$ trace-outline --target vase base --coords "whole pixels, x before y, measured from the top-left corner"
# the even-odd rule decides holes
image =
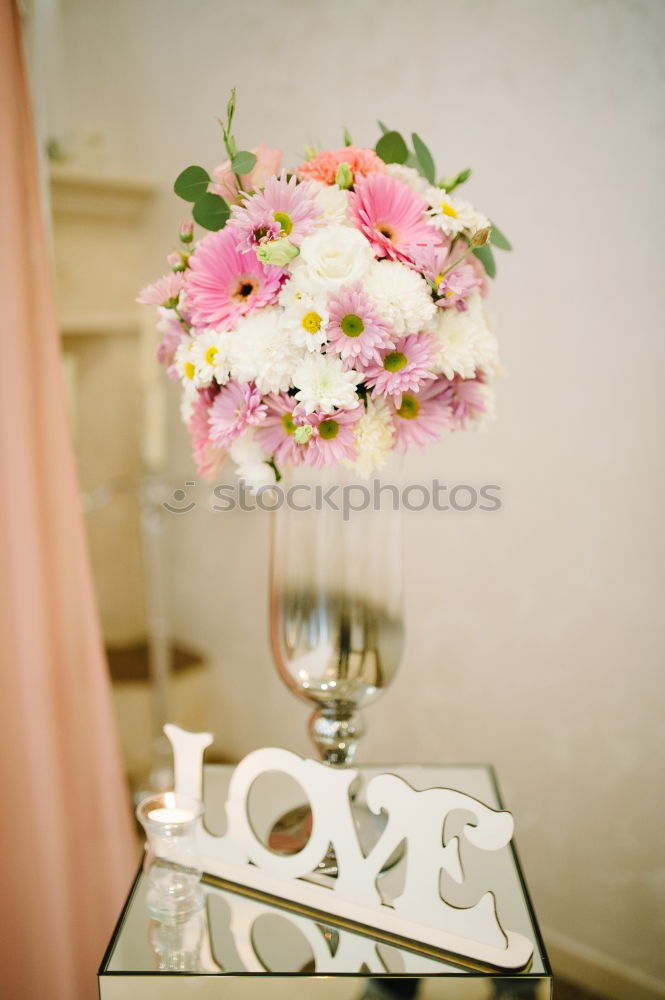
[[[268,839],[268,847],[277,854],[288,855],[299,853],[309,841],[312,825],[312,814],[309,805],[301,805],[290,810],[277,820],[270,832]],[[387,822],[387,818],[384,814],[376,815],[363,803],[355,803],[351,807],[359,843],[364,855],[367,856],[378,840]],[[334,850],[331,845],[325,855],[314,870],[317,874],[335,878],[339,872]],[[387,872],[400,860],[405,850],[400,844],[381,867],[381,873]]]

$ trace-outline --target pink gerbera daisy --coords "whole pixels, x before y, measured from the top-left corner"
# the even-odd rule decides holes
[[[424,333],[399,338],[391,350],[383,354],[379,361],[372,363],[365,368],[365,380],[368,387],[373,388],[372,396],[392,396],[396,407],[400,407],[402,394],[406,392],[418,392],[423,383],[437,378],[430,368],[435,349],[435,345],[431,337]]]
[[[294,175],[289,180],[284,174],[280,177],[272,177],[268,179],[263,189],[246,199],[241,206],[232,206],[232,217],[227,226],[236,236],[238,250],[249,250],[277,238],[285,237],[295,245],[299,245],[303,238],[314,231],[321,213],[315,202],[312,187],[309,183],[298,184]]]
[[[351,214],[356,225],[370,242],[377,256],[412,264],[418,247],[437,246],[441,243],[441,234],[426,220],[427,202],[405,184],[388,175],[374,174],[357,181],[350,200]]]
[[[227,227],[205,237],[190,258],[186,282],[187,307],[193,324],[198,327],[214,326],[223,329],[231,329],[239,317],[276,301],[283,279],[282,268],[261,264],[253,251],[240,253],[236,247],[237,235]]]
[[[372,150],[353,146],[349,146],[342,149],[322,152],[298,167],[299,178],[316,180],[329,186],[335,184],[337,171],[341,163],[346,163],[350,168],[354,178],[359,178],[376,173],[385,173],[386,167],[384,161]]]
[[[329,321],[327,332],[328,341],[327,352],[334,351],[339,354],[347,369],[358,368],[375,361],[380,361],[381,353],[393,347],[393,336],[390,326],[379,314],[371,301],[363,291],[359,282],[345,287],[328,299]]]
[[[439,248],[429,247],[418,251],[414,256],[416,268],[433,284],[438,308],[456,307],[459,311],[465,311],[467,307],[466,301],[470,295],[481,288],[481,281],[474,263],[479,263],[472,254],[461,259],[468,248],[466,243],[458,241],[451,247],[446,245]],[[452,270],[446,270],[455,264]]]
[[[473,378],[464,379],[457,375],[453,380],[442,379],[443,390],[441,396],[441,402],[448,408],[450,416],[450,429],[455,430],[465,430],[468,423],[478,420],[486,411],[486,397],[484,389],[485,377],[482,372],[477,372]]]
[[[209,411],[212,403],[220,389],[214,384],[199,391],[192,407],[192,411],[188,426],[192,439],[194,461],[200,475],[207,479],[214,479],[220,472],[227,454],[224,448],[210,441]]]
[[[221,389],[210,408],[209,415],[210,440],[220,447],[229,448],[233,441],[237,438],[250,426],[260,424],[267,416],[267,408],[259,391],[253,383],[244,384],[232,381]]]
[[[135,301],[141,304],[162,306],[166,308],[173,309],[177,306],[179,294],[183,288],[185,281],[183,274],[171,272],[155,282],[143,288]]]
[[[263,399],[267,409],[267,416],[256,430],[256,438],[261,445],[273,458],[278,467],[284,467],[289,461],[298,466],[303,459],[304,453],[308,446],[306,443],[299,444],[294,437],[297,424],[294,419],[294,409],[298,403],[296,399],[286,393],[268,395]]]
[[[444,394],[449,385],[448,379],[440,378],[423,386],[419,393],[407,392],[403,393],[400,405],[396,406],[391,403],[395,433],[395,447],[402,455],[413,445],[423,447],[439,439],[442,430],[451,428],[451,413],[449,405],[444,398]]]
[[[345,460],[353,460],[356,456],[356,446],[352,430],[364,411],[363,406],[352,410],[338,410],[331,414],[316,413],[300,419],[299,423],[305,423],[312,427],[313,433],[304,454],[305,463],[319,469],[327,465],[334,465]]]

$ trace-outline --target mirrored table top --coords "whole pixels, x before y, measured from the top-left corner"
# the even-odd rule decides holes
[[[205,905],[196,913],[178,919],[156,920],[148,911],[145,899],[146,886],[143,874],[137,875],[99,971],[100,1000],[167,1000],[181,998],[292,998],[325,996],[331,1000],[358,1000],[366,998],[416,997],[423,1000],[472,1000],[476,997],[520,997],[544,1000],[551,996],[551,971],[513,845],[488,854],[484,880],[495,896],[497,914],[502,925],[527,936],[534,944],[533,958],[527,969],[518,973],[481,970],[452,959],[435,958],[405,946],[385,943],[377,936],[328,924],[322,919],[286,911],[276,903],[255,899],[220,886],[204,876]],[[492,769],[483,765],[446,767],[426,765],[387,765],[359,769],[364,780],[385,772],[396,773],[417,790],[435,786],[458,789],[496,809],[503,807]],[[233,767],[209,764],[204,771],[205,824],[213,834],[224,833],[224,802]],[[276,819],[299,802],[297,788],[276,781],[261,785],[261,808]],[[401,860],[380,878],[399,885]]]

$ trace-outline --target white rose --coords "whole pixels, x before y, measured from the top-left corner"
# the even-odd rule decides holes
[[[303,240],[301,246],[300,260],[305,266],[311,281],[326,291],[335,291],[344,284],[362,280],[374,260],[374,253],[368,240],[356,229],[339,225],[329,225]]]

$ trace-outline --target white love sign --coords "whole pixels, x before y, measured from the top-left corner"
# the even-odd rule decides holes
[[[479,886],[473,905],[453,905],[442,896],[441,884],[450,886],[449,897],[458,888],[475,884],[469,865],[476,851],[493,851],[507,846],[513,834],[512,814],[493,809],[467,795],[449,788],[433,788],[417,791],[395,774],[375,775],[366,786],[366,801],[373,813],[387,812],[388,822],[368,855],[363,854],[352,817],[350,789],[359,772],[352,768],[335,768],[282,749],[266,748],[249,753],[233,770],[225,806],[227,826],[224,836],[213,836],[199,820],[197,838],[204,872],[254,892],[284,900],[288,905],[336,918],[358,928],[370,928],[412,947],[461,957],[489,967],[511,970],[525,969],[533,954],[533,943],[523,935],[500,927],[493,894]],[[302,850],[292,855],[277,854],[264,845],[253,829],[247,812],[251,787],[261,775],[280,771],[296,781],[305,791],[312,813],[311,836]],[[164,728],[174,750],[176,792],[202,799],[203,753],[213,740],[209,733],[190,733],[169,724]],[[401,844],[405,845],[403,889],[388,903],[383,900],[377,884],[385,862]],[[328,886],[309,880],[331,845],[335,852],[339,874]],[[454,814],[463,814],[464,824],[456,836],[448,837],[445,830]],[[460,842],[465,841],[465,871],[460,860]]]

